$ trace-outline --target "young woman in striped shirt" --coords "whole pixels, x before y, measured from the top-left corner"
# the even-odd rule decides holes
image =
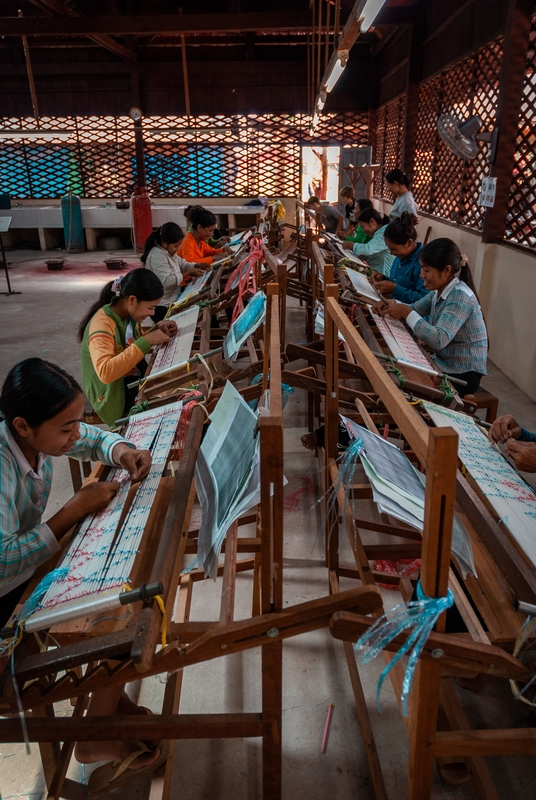
[[[386,305],[377,304],[376,309],[382,316],[389,315],[396,319],[404,319],[418,339],[434,351],[433,358],[442,371],[465,381],[467,385],[458,391],[461,396],[472,394],[478,389],[481,379],[486,373],[486,364],[488,348],[487,330],[466,257],[462,255],[456,243],[447,238],[439,238],[426,245],[420,253],[421,277],[429,293],[409,306],[389,299]]]
[[[148,474],[152,461],[150,451],[140,450],[118,435],[80,422],[85,408],[82,390],[74,378],[58,366],[38,358],[29,358],[13,367],[5,380],[0,396],[0,409],[3,419],[0,423],[0,628],[8,621],[36,568],[60,550],[58,542],[77,523],[87,515],[105,508],[119,489],[118,482],[99,481],[84,486],[60,509],[46,521],[42,522],[51,488],[54,457],[66,455],[82,460],[99,460],[110,466],[120,466],[129,471],[131,480],[140,481]],[[75,756],[83,764],[112,760],[126,765],[120,782],[140,776],[156,768],[167,756],[167,745],[154,742],[152,748],[132,742],[83,742],[76,745]],[[147,715],[147,710],[131,701],[120,685],[92,693],[88,715],[109,716],[115,713]],[[90,790],[109,776],[110,764],[97,769],[90,777]],[[113,788],[119,782],[112,782],[108,788]]]

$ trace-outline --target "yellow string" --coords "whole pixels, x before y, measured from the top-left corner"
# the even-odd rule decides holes
[[[420,398],[419,400],[413,401],[409,401],[407,402],[411,405],[417,405],[422,403],[422,401]]]
[[[138,391],[142,391],[148,380],[148,378],[144,380],[139,384]]]
[[[162,636],[161,641],[163,646],[165,647],[167,643],[167,616],[165,606],[162,598],[159,594],[154,597],[159,607],[162,615],[162,619],[161,632]]]

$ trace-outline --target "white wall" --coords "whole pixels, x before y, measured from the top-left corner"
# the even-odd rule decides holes
[[[432,230],[428,240],[443,237],[453,239],[468,258],[487,323],[490,343],[489,359],[523,391],[536,402],[536,254],[529,249],[525,252],[519,248],[502,245],[482,244],[481,235],[464,227],[449,224],[431,216],[424,216],[417,227],[419,239],[423,241],[430,226]],[[375,200],[375,204],[387,213],[392,205],[387,202]]]

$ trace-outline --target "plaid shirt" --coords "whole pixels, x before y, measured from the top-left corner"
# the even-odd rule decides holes
[[[0,597],[30,577],[38,566],[60,549],[57,540],[47,524],[41,521],[50,493],[53,470],[53,458],[39,453],[36,473],[31,467],[10,432],[6,423],[2,422],[0,426]],[[67,454],[79,460],[98,460],[109,465],[114,465],[113,452],[115,445],[126,440],[116,434],[80,423],[80,437]]]
[[[413,311],[407,317],[407,323],[419,339],[434,350],[434,359],[440,368],[447,373],[453,375],[473,371],[485,375],[488,346],[487,333],[481,309],[476,296],[466,284],[455,278],[443,289],[440,295],[434,291],[412,304]]]

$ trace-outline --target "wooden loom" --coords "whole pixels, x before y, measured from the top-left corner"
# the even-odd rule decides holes
[[[220,566],[222,594],[219,622],[188,622],[193,589],[203,576],[202,571],[181,575],[183,556],[193,549],[189,522],[195,495],[193,476],[204,416],[200,407],[193,410],[186,445],[175,478],[163,478],[141,548],[143,554],[155,553],[154,559],[145,559],[149,580],[163,582],[163,597],[168,616],[171,641],[159,652],[161,612],[152,600],[135,613],[125,628],[121,622],[85,620],[73,630],[52,632],[60,647],[39,653],[34,639],[26,636],[15,652],[15,677],[23,708],[33,713],[25,717],[29,740],[39,741],[49,798],[60,798],[75,741],[159,739],[212,738],[263,737],[263,798],[275,800],[281,796],[281,666],[282,642],[285,638],[326,626],[335,610],[355,610],[369,614],[381,605],[377,589],[364,587],[282,609],[283,485],[283,433],[281,389],[278,286],[268,285],[269,308],[267,326],[269,337],[265,344],[263,388],[270,387],[271,403],[269,416],[260,418],[261,474],[261,504],[252,521],[256,522],[256,534],[252,539],[237,536],[241,520],[231,526],[224,547],[224,563]],[[262,710],[257,713],[180,715],[179,710],[183,667],[258,646],[262,647]],[[84,717],[89,692],[162,673],[169,673],[161,714],[150,716]],[[252,618],[233,622],[236,575],[246,569],[253,570]],[[151,798],[169,797],[173,760],[172,756],[153,779]],[[4,664],[1,686],[0,713],[13,712],[17,706],[12,679]],[[19,718],[0,719],[0,742],[24,741]],[[55,717],[53,703],[77,697],[74,713],[70,718]],[[249,559],[237,560],[237,553],[253,554]],[[103,471],[99,466],[93,475],[95,480]]]
[[[420,534],[383,514],[377,522],[355,517],[344,503],[344,490],[338,490],[338,512],[343,518],[356,565],[349,567],[339,564],[337,518],[327,524],[326,557],[330,578],[330,590],[337,595],[340,576],[357,578],[363,585],[372,586],[378,581],[397,585],[405,603],[411,599],[414,587],[411,579],[378,572],[371,567],[371,560],[421,557],[420,581],[426,596],[443,597],[450,587],[469,634],[445,634],[445,614],[441,617],[422,654],[411,693],[409,717],[404,720],[409,740],[407,799],[420,800],[430,797],[434,757],[450,757],[466,761],[478,798],[499,800],[483,756],[536,753],[536,732],[533,728],[471,730],[464,710],[447,674],[453,669],[526,682],[532,676],[526,666],[508,652],[518,636],[523,619],[513,608],[514,595],[533,603],[536,586],[534,571],[500,528],[479,493],[458,470],[457,436],[451,428],[429,428],[415,409],[406,402],[337,303],[338,287],[326,286],[326,394],[325,401],[326,433],[325,459],[327,488],[332,492],[338,484],[337,450],[339,409],[339,366],[337,334],[341,330],[352,352],[390,415],[391,430],[396,428],[407,443],[411,455],[427,472],[424,528],[421,545]],[[372,625],[370,619],[338,612],[331,623],[332,634],[343,642],[377,799],[387,797],[374,737],[351,644]],[[469,575],[464,585],[478,611],[476,615],[451,564],[452,522],[455,502],[468,530],[472,543],[478,577]],[[367,529],[396,537],[396,544],[367,545],[362,536]],[[377,424],[362,403],[356,402],[359,422],[377,434]],[[368,482],[352,486],[357,509],[361,500],[372,497]],[[395,692],[400,698],[401,674],[398,664],[390,674]],[[404,634],[387,648],[395,652],[406,639]]]

